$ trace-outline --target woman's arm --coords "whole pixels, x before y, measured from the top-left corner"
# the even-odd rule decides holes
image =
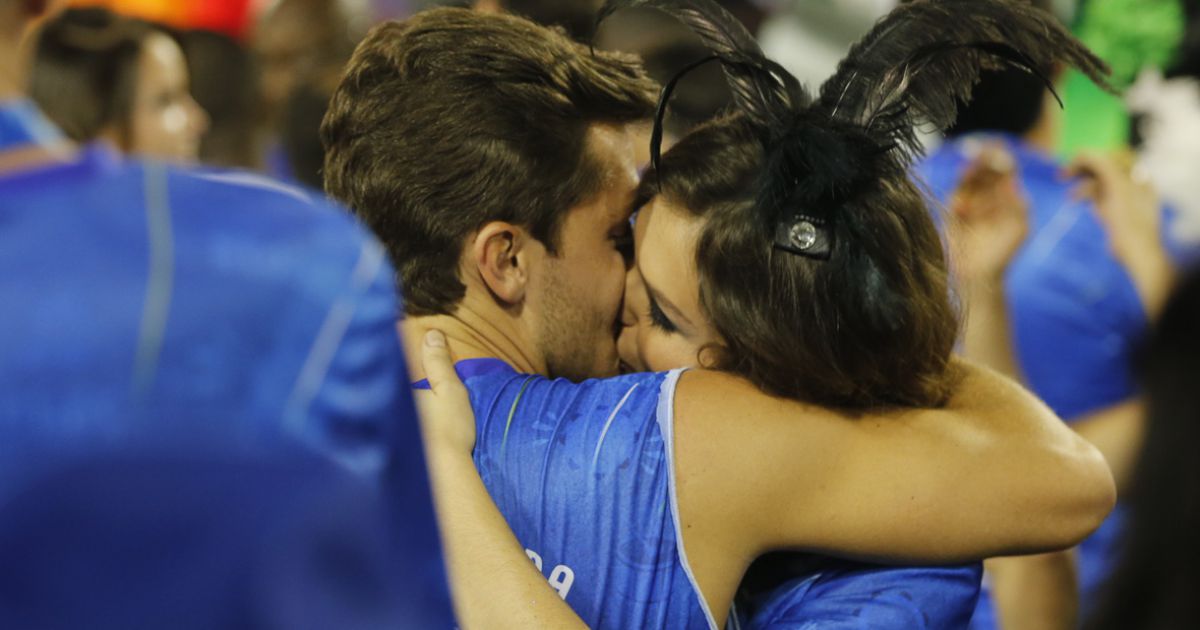
[[[417,393],[428,466],[457,617],[462,628],[587,628],[582,621],[550,585],[529,559],[483,485],[471,457],[476,433],[473,413],[466,390],[456,375],[444,338],[438,331],[426,334],[422,350],[423,366],[432,390]]]
[[[955,562],[994,556],[1051,551],[1072,546],[1096,528],[1111,509],[1116,497],[1111,474],[1097,450],[1066,427],[1049,409],[1019,385],[983,367],[961,364],[964,376],[957,394],[944,409],[916,409],[848,416],[817,407],[768,397],[733,376],[692,371],[682,378],[676,400],[679,478],[692,480],[680,497],[682,512],[718,514],[706,536],[753,555],[768,549],[798,547],[839,555],[911,562]],[[1007,156],[984,151],[951,204],[950,240],[957,256],[953,262],[970,314],[964,344],[967,351],[1014,377],[1019,371],[1012,353],[1001,282],[1002,271],[1026,235],[1022,198]],[[758,548],[745,549],[744,514],[771,515],[755,535]]]
[[[682,376],[675,401],[677,469],[681,515],[685,522],[703,524],[700,536],[731,553],[752,557],[769,549],[798,548],[857,558],[914,563],[952,563],[988,557],[1049,551],[1073,546],[1098,527],[1116,501],[1111,472],[1096,449],[1068,429],[1048,408],[1020,386],[987,369],[963,362],[955,366],[963,375],[957,392],[945,408],[852,416],[765,395],[748,383],[726,374],[694,370]]]

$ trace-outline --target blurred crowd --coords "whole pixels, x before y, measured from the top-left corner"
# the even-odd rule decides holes
[[[1106,458],[1121,498],[1108,520],[1080,545],[1066,551],[986,560],[983,588],[970,628],[1004,630],[1191,628],[1200,623],[1200,466],[1189,442],[1200,430],[1200,275],[1190,271],[1200,252],[1200,2],[1190,0],[1040,2],[1113,67],[1113,94],[1066,67],[989,69],[947,132],[921,130],[927,153],[910,174],[927,196],[947,247],[955,301],[964,318],[954,352],[1020,382]],[[476,3],[275,0],[239,4],[238,27],[219,31],[155,22],[137,3],[89,2],[49,12],[24,43],[29,63],[19,76],[26,96],[72,146],[100,145],[147,164],[170,163],[202,173],[203,182],[269,177],[270,184],[323,204],[327,166],[322,124],[357,46],[383,18],[400,20],[436,4],[510,13],[565,32],[594,48],[638,55],[648,73],[660,85],[710,52],[684,24],[651,9],[622,11],[597,26],[598,0],[478,0]],[[244,579],[255,583],[194,603],[197,627],[382,627],[413,622],[395,603],[376,600],[419,579],[442,580],[437,568],[401,563],[414,575],[396,575],[374,552],[402,553],[393,539],[399,523],[433,520],[420,472],[404,491],[423,507],[401,516],[360,488],[347,490],[306,461],[227,462],[222,479],[259,479],[229,498],[214,486],[206,463],[89,464],[0,501],[0,624],[7,627],[141,627],[137,617],[114,617],[110,624],[69,617],[64,625],[39,625],[38,615],[51,613],[12,604],[63,584],[90,588],[97,607],[134,606],[137,599],[118,594],[128,584],[170,609],[155,589],[156,573],[186,572],[196,586],[232,579],[230,567],[254,564]],[[852,43],[897,4],[894,0],[723,0],[720,4],[756,35],[768,57],[814,88],[835,70]],[[194,301],[171,306],[197,321],[191,341],[213,345],[180,369],[179,382],[220,360],[226,332],[205,332],[205,304],[235,300],[247,312],[275,301],[288,327],[308,316],[261,281],[225,289],[214,283],[193,286]],[[720,64],[705,64],[678,83],[664,118],[664,149],[729,108],[732,96]],[[301,240],[355,271],[355,285],[325,288],[331,259],[313,257],[305,292],[371,301],[376,285],[390,285],[356,243],[321,236],[344,228],[314,220]],[[0,296],[15,296],[23,276],[29,283],[49,280],[57,267],[23,262],[19,250],[50,249],[82,266],[104,266],[104,257],[68,240],[19,245],[5,239],[7,203],[27,193],[18,186],[7,201],[3,174],[14,167],[0,152]],[[261,270],[262,277],[307,255],[221,240],[206,246],[229,254],[228,265]],[[382,360],[306,345],[294,363],[308,367],[326,362],[348,379]],[[370,467],[371,455],[354,449],[365,429],[351,422],[312,439],[346,444],[352,467]],[[98,321],[121,309],[98,297],[95,312],[55,312],[52,299],[40,317]],[[290,341],[283,332],[232,354],[248,365]],[[144,199],[167,193],[135,183],[95,189],[86,194]],[[235,369],[227,379],[245,384],[247,402],[268,396],[251,369]],[[196,540],[184,524],[229,514],[211,540]],[[35,380],[0,380],[0,398],[18,398]],[[312,314],[321,333],[358,324]],[[312,405],[342,406],[338,393],[307,393]],[[0,403],[0,424],[35,418]],[[278,234],[292,228],[266,221],[247,228],[248,233]],[[649,132],[636,144],[638,168],[650,164]],[[114,242],[114,250],[152,260],[159,253]],[[130,297],[139,313],[154,313],[153,295]],[[151,235],[156,229],[187,231],[189,223],[163,226],[147,219]],[[45,351],[70,363],[69,343]],[[240,204],[221,193],[196,204]],[[0,0],[0,10],[14,15],[21,0]],[[0,364],[24,359],[0,346]],[[144,564],[129,574],[122,552]],[[437,547],[432,531],[414,547]],[[62,373],[61,378],[94,379],[88,372]],[[63,524],[88,522],[89,536]],[[238,612],[222,618],[213,611],[232,605]],[[284,359],[268,360],[267,369],[282,369]],[[212,541],[244,541],[230,550]],[[104,231],[81,219],[77,229]],[[120,498],[95,506],[96,495]],[[389,376],[405,379],[401,363]]]

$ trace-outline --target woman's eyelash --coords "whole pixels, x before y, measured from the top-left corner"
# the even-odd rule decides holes
[[[650,318],[652,325],[668,333],[672,333],[677,332],[677,328],[665,314],[654,300],[650,297]]]

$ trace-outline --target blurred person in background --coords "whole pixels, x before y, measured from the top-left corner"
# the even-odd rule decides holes
[[[520,16],[542,25],[562,28],[575,41],[586,43],[591,41],[594,34],[596,16],[603,0],[474,0],[473,9],[486,12],[502,12]]]
[[[323,72],[308,73],[294,88],[285,106],[281,128],[281,138],[282,146],[295,181],[315,191],[323,189],[324,149],[318,132],[322,121],[328,109],[329,102],[340,78],[341,67],[329,67]]]
[[[406,550],[412,526],[389,526],[388,494],[319,458],[296,453],[249,456],[187,448],[156,449],[154,453],[114,450],[65,462],[29,483],[19,494],[0,503],[0,627],[13,629],[88,630],[378,630],[382,628],[452,628],[452,620],[428,602],[414,601],[410,593],[422,590],[419,581],[439,578],[411,571],[410,558],[394,556],[391,549]]]
[[[1128,479],[1141,434],[1141,410],[1128,366],[1131,354],[1147,325],[1144,303],[1164,293],[1173,264],[1156,250],[1121,252],[1105,237],[1097,205],[1074,194],[1079,182],[1064,176],[1065,165],[1053,157],[1061,115],[1052,95],[1039,78],[1017,69],[987,73],[943,146],[916,170],[938,199],[953,208],[951,195],[972,161],[986,146],[996,145],[1013,158],[1016,176],[1029,207],[1029,234],[988,299],[1003,299],[1007,307],[1018,364],[1011,369],[1080,434],[1103,451],[1121,488]],[[1120,522],[1116,516],[1080,548],[1078,578],[1069,555],[991,561],[985,586],[995,593],[995,605],[1004,628],[1073,628],[1082,604],[1085,612],[1111,561],[1111,543]],[[978,629],[997,625],[991,598],[985,593],[972,625]],[[1058,68],[1041,68],[1043,75],[1058,77]],[[1076,579],[1083,599],[1072,596]]]
[[[295,180],[296,173],[288,157],[283,139],[289,102],[301,87],[330,73],[339,71],[349,58],[359,37],[354,16],[348,3],[342,0],[275,0],[256,20],[252,38],[252,48],[260,70],[261,90],[259,129],[256,140],[260,146],[266,172],[279,179]],[[315,139],[319,133],[319,126],[306,131]],[[294,143],[300,130],[294,129],[291,134]]]
[[[177,453],[201,450],[250,459],[299,453],[336,465],[358,484],[385,488],[391,505],[384,526],[398,531],[391,553],[400,554],[413,581],[396,596],[410,616],[447,627],[450,617],[422,445],[394,320],[398,309],[393,273],[381,247],[343,209],[250,175],[186,169],[151,160],[125,159],[105,143],[77,144],[62,134],[26,96],[33,28],[53,7],[43,0],[0,0],[0,305],[0,505],[28,496],[26,486],[72,458],[121,451],[151,453],[170,459]],[[21,599],[23,582],[6,582],[0,597]],[[103,617],[106,602],[96,597],[90,614]],[[245,583],[244,597],[256,597],[255,584]],[[254,537],[262,550],[269,551],[266,537]],[[6,627],[45,627],[36,621]]]
[[[834,72],[838,63],[856,40],[870,29],[873,23],[897,4],[897,0],[828,0],[817,2],[806,0],[776,0],[768,3],[775,8],[757,31],[768,56],[776,60],[806,85],[817,85]]]
[[[1193,509],[1200,482],[1189,448],[1195,441],[1200,411],[1195,392],[1200,347],[1194,324],[1200,320],[1200,275],[1181,285],[1171,300],[1159,283],[1138,290],[1145,311],[1155,323],[1148,345],[1138,343],[1137,358],[1140,385],[1147,416],[1145,433],[1124,500],[1128,509],[1126,525],[1117,544],[1119,563],[1099,593],[1086,625],[1089,630],[1127,629],[1171,630],[1195,627],[1200,615],[1193,596],[1198,582],[1192,541],[1200,514]],[[968,313],[964,354],[1007,374],[1019,372],[1003,297],[1003,273],[1020,245],[1027,203],[1014,176],[1014,163],[990,154],[968,167],[963,177],[964,186],[976,187],[976,194],[964,199],[960,192],[951,198],[953,215],[967,220],[949,227],[955,273]],[[1136,267],[1144,257],[1168,257],[1158,220],[1162,213],[1154,187],[1133,177],[1126,165],[1109,157],[1085,154],[1072,164],[1071,172],[1080,176],[1079,194],[1092,200],[1103,232],[1121,265]],[[1004,580],[1023,579],[1006,595],[1019,598],[1000,606],[1000,623],[1013,628],[1078,628],[1074,591],[1070,565],[1058,584],[1053,581],[1055,557],[1046,556],[1025,567],[1009,562]],[[1058,606],[1070,615],[1056,615],[1052,595],[1063,599]],[[1172,273],[1163,273],[1163,288],[1171,283]]]
[[[1127,508],[1126,526],[1120,541],[1120,560],[1085,628],[1092,630],[1184,630],[1200,626],[1200,606],[1195,595],[1200,587],[1200,540],[1196,533],[1200,527],[1200,462],[1195,455],[1195,445],[1200,442],[1200,390],[1197,386],[1200,373],[1200,274],[1193,270],[1168,300],[1137,360],[1138,371],[1147,417],[1142,447],[1125,500]]]
[[[605,19],[596,33],[595,43],[598,48],[635,54],[642,59],[646,71],[659,85],[665,85],[681,70],[712,55],[697,36],[677,20],[654,9],[637,8],[617,13]],[[718,63],[708,63],[694,69],[679,81],[668,104],[664,127],[667,146],[683,136],[695,126],[713,118],[731,104],[730,91],[723,71]],[[639,149],[649,149],[649,137],[639,144]],[[649,152],[639,162],[640,167],[649,163]]]
[[[225,34],[203,30],[187,30],[176,35],[187,62],[193,98],[209,116],[209,125],[200,142],[199,157],[204,164],[230,168],[261,169],[261,158],[255,139],[259,101],[258,71],[252,54],[240,42]]]
[[[197,161],[201,139],[210,124],[206,113],[191,96],[188,70],[180,46],[164,31],[148,23],[117,15],[102,8],[69,9],[45,24],[38,36],[29,92],[40,109],[73,141],[84,143],[102,139],[125,153],[178,162]]]

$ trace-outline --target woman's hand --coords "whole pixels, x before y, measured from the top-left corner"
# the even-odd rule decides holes
[[[435,453],[445,449],[453,453],[470,455],[474,448],[476,437],[475,417],[466,388],[456,373],[444,333],[431,329],[424,337],[421,353],[424,370],[431,390],[416,392],[416,399],[427,449]]]

